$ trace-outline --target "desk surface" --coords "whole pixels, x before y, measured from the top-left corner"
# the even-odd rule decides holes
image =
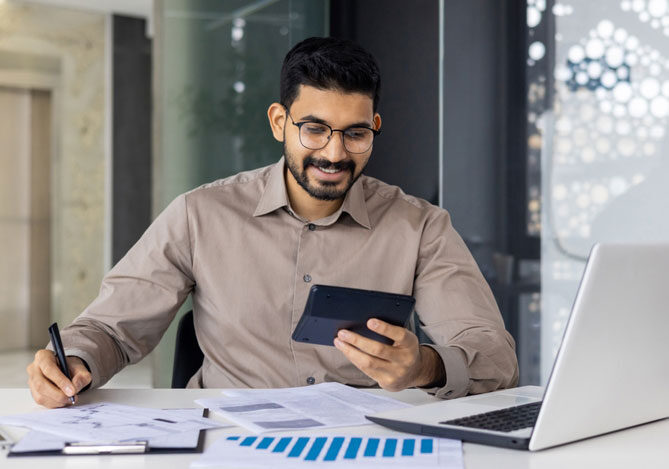
[[[630,429],[535,453],[470,444],[464,444],[464,459],[466,469],[494,468],[499,469],[535,469],[593,468],[622,469],[669,468],[669,418]],[[0,468],[31,468],[38,467],[61,468],[132,468],[136,467],[167,468],[188,467],[191,461],[199,458],[199,454],[146,455],[53,457],[32,457],[6,458],[5,453],[0,453]],[[82,394],[80,402],[85,403],[105,401],[140,406],[161,408],[176,407],[198,407],[192,402],[199,398],[220,396],[220,390],[122,389],[99,389]],[[29,412],[39,409],[27,389],[0,389],[0,415]],[[386,393],[390,396],[412,404],[426,403],[435,400],[421,391],[407,390],[399,393]],[[383,434],[388,432],[381,427],[371,425],[336,430],[341,433],[374,434]],[[205,446],[226,433],[249,433],[237,427],[208,431]],[[20,433],[9,431],[10,435],[19,437]],[[373,390],[372,392],[385,393],[385,391]]]

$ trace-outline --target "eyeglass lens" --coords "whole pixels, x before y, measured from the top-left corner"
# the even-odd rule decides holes
[[[328,126],[317,123],[308,122],[301,125],[300,130],[300,141],[304,147],[315,150],[325,147],[328,143],[332,134],[332,130]],[[346,150],[352,153],[364,153],[373,145],[374,133],[370,129],[359,127],[353,127],[342,131],[344,146]]]

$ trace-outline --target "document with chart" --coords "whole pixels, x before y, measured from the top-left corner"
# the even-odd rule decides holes
[[[363,391],[338,383],[323,383],[317,385],[293,388],[273,389],[232,389],[224,390],[225,397],[210,399],[198,399],[196,403],[255,433],[260,433],[281,430],[294,430],[361,425],[370,424],[365,415],[380,412],[384,409],[391,410],[406,408],[411,406],[398,400]]]
[[[69,441],[119,441],[131,439],[147,439],[187,432],[197,432],[201,430],[225,426],[213,420],[187,413],[107,403],[93,404],[41,411],[32,413],[0,417],[0,424],[26,427],[39,432],[59,436]]]
[[[388,467],[397,466],[427,469],[436,468],[463,469],[462,446],[461,441],[444,439],[413,437],[397,434],[396,436],[306,435],[274,436],[259,436],[235,435],[222,437],[209,447],[199,460],[192,463],[191,468],[218,466],[224,462],[226,466],[243,468],[278,467],[354,467],[358,469],[368,467]]]

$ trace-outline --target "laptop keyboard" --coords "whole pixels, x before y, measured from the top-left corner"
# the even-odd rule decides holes
[[[541,406],[541,402],[536,402],[493,411],[461,418],[440,422],[442,424],[454,425],[495,431],[508,432],[534,426]]]

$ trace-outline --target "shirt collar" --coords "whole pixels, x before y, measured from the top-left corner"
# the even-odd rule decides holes
[[[344,201],[340,210],[347,213],[359,224],[367,229],[371,229],[371,224],[369,218],[365,200],[363,184],[362,180],[364,176],[361,176],[350,188],[345,197]]]
[[[283,207],[290,207],[286,189],[284,176],[285,164],[285,158],[283,157],[270,169],[265,188],[253,216],[261,216],[272,212]],[[367,229],[371,229],[369,218],[364,195],[362,177],[360,177],[351,187],[347,193],[343,203],[339,210],[332,215],[322,220],[325,222],[330,221],[334,222],[338,219],[342,212],[346,212],[359,224]]]
[[[264,189],[260,200],[253,215],[256,216],[262,216],[283,207],[289,207],[289,203],[285,184],[284,175],[285,161],[283,157],[270,169],[266,185]]]

